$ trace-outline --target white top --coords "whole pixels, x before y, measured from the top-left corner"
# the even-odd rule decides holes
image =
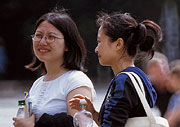
[[[48,114],[53,115],[57,113],[66,112],[67,114],[67,105],[66,98],[69,92],[79,87],[84,86],[91,88],[92,95],[93,99],[93,101],[96,95],[93,85],[91,81],[83,72],[75,70],[72,70],[65,73],[59,77],[54,80],[50,81],[43,81],[45,76],[42,76],[35,81],[32,86],[29,95],[30,93],[30,98],[29,98],[32,102],[32,111],[35,115],[36,119],[36,121],[40,118],[43,113],[47,113]]]

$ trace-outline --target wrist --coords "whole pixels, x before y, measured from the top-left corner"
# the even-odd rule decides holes
[[[91,111],[92,115],[96,113],[96,112],[95,108],[92,113]]]

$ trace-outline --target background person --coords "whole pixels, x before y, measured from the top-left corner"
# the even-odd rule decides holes
[[[32,101],[32,110],[33,114],[32,117],[26,119],[20,118],[13,118],[15,127],[30,127],[34,126],[34,116],[35,114],[35,122],[38,123],[38,120],[47,113],[51,117],[55,116],[58,113],[67,113],[67,115],[73,116],[77,110],[71,109],[69,106],[68,102],[73,96],[77,94],[81,94],[88,97],[92,102],[95,95],[95,91],[92,83],[90,79],[83,73],[84,69],[84,64],[86,53],[85,45],[79,33],[76,25],[67,13],[63,10],[57,10],[57,9],[45,14],[40,17],[37,21],[35,28],[34,35],[32,36],[33,42],[34,59],[26,68],[34,71],[40,69],[43,75],[34,82],[32,87],[30,91],[30,98]],[[60,124],[58,121],[62,119],[55,118],[58,125],[56,125],[53,120],[51,127],[53,125],[57,126],[64,125],[63,120]],[[47,126],[46,121],[42,121],[46,124],[44,125]]]
[[[167,110],[164,116],[166,119],[167,117],[168,123],[169,121],[170,126],[175,127],[180,127],[180,65],[178,65],[174,66],[171,70],[170,75],[170,80],[171,78],[170,83],[169,89],[172,93],[173,91],[173,94],[170,99],[169,101]]]
[[[169,74],[170,71],[169,66],[168,59],[164,54],[159,52],[155,52],[153,58],[149,61],[148,62],[147,61],[146,72],[157,93],[157,97],[156,106],[160,111],[160,116],[163,116],[166,111],[168,104],[170,98],[172,94],[168,89],[170,83]]]
[[[180,66],[180,59],[176,59],[172,61],[171,61],[169,65],[170,66],[170,70],[171,69],[177,66]]]

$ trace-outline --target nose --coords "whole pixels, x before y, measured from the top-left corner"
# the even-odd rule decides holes
[[[43,36],[41,40],[39,41],[39,45],[47,45],[46,36]]]
[[[96,46],[95,51],[95,53],[98,53],[98,46]]]

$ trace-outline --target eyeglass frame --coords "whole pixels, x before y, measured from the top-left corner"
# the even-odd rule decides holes
[[[49,36],[51,36],[49,35],[45,35],[45,40],[47,43],[51,43],[55,42],[55,39],[63,39],[65,38],[62,38],[54,36],[51,35],[54,39],[52,42],[47,41]],[[43,38],[44,37],[43,35],[40,39],[39,37],[40,40],[39,41],[35,41],[34,38],[36,35],[37,34],[30,35],[32,38],[33,42],[40,42]]]

